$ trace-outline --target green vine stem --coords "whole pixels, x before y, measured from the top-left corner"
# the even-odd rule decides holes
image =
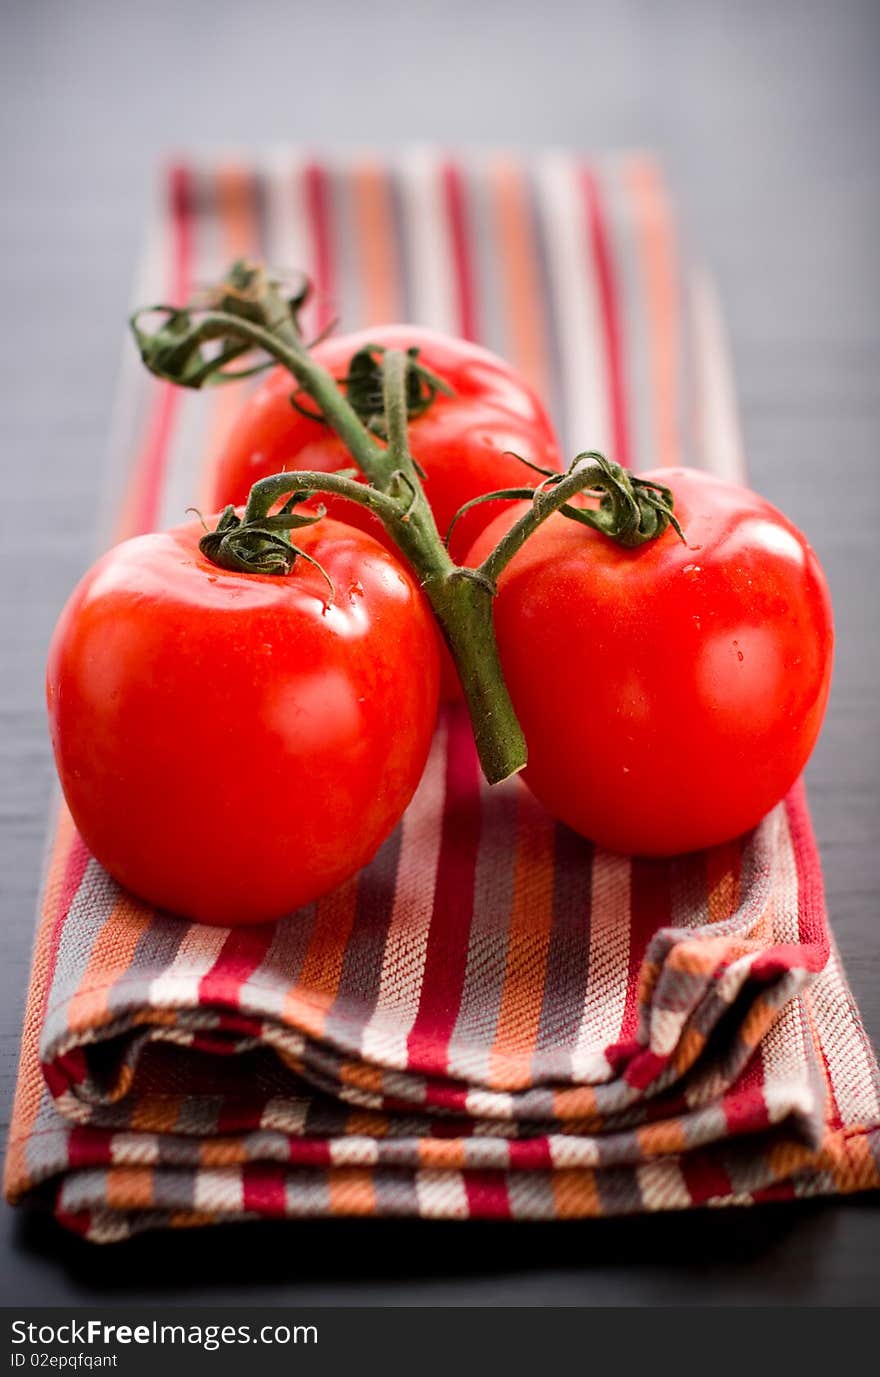
[[[361,381],[359,396],[372,399],[381,381],[382,413],[366,414],[374,404],[356,406],[336,380],[311,355],[300,330],[298,316],[306,293],[287,297],[260,265],[238,262],[220,286],[184,308],[155,307],[134,313],[131,324],[144,362],[154,374],[183,386],[199,388],[260,371],[266,362],[234,371],[230,365],[255,350],[286,367],[326,423],[336,432],[367,481],[359,482],[352,472],[324,473],[296,471],[266,477],[253,485],[242,517],[230,506],[201,541],[204,554],[223,567],[286,575],[303,554],[290,540],[290,531],[319,519],[321,513],[297,513],[296,506],[319,493],[340,497],[370,509],[379,519],[419,579],[455,661],[471,717],[478,754],[487,780],[494,785],[526,765],[526,744],[503,677],[494,631],[492,606],[499,574],[532,532],[555,511],[585,522],[630,545],[655,536],[673,520],[670,493],[635,478],[597,454],[579,456],[567,475],[548,475],[538,491],[516,489],[477,500],[523,496],[533,501],[530,510],[515,524],[478,570],[456,566],[436,526],[408,440],[408,418],[424,409],[446,385],[421,367],[414,351],[366,349],[349,372]],[[601,491],[600,509],[589,512],[567,506],[572,496],[587,489]],[[140,324],[149,311],[161,313],[163,322],[151,332]]]

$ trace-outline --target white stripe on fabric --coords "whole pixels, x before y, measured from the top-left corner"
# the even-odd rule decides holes
[[[698,411],[697,423],[702,467],[732,481],[745,482],[747,477],[744,445],[741,432],[726,333],[714,283],[703,269],[696,268],[691,275],[691,314],[694,340],[693,365],[698,374],[695,389]]]
[[[440,160],[429,149],[415,149],[402,160],[401,173],[405,232],[409,248],[408,257],[412,267],[412,313],[414,322],[451,334],[458,333],[458,327],[453,272],[453,255],[440,177]]]
[[[877,1066],[844,974],[836,946],[833,941],[828,963],[806,996],[815,1011],[815,1019],[834,1094],[843,1123],[848,1128],[880,1123],[880,1101]]]
[[[148,373],[141,360],[130,333],[126,330],[115,389],[109,439],[99,491],[99,513],[97,523],[97,549],[101,552],[118,538],[118,525],[132,477],[139,450],[137,441],[145,435],[149,408],[161,384]],[[166,212],[165,199],[167,184],[164,180],[160,185],[162,195],[154,197],[145,249],[136,272],[129,307],[131,312],[149,303],[166,301],[173,272],[172,263],[174,244],[173,220]]]
[[[632,918],[631,911],[631,864],[628,858],[597,849],[594,854],[591,881],[590,953],[584,1009],[572,1057],[572,1076],[575,1081],[604,1081],[611,1073],[603,1054],[604,1048],[619,1041],[625,1012]]]
[[[445,795],[446,729],[442,722],[434,736],[425,773],[402,822],[402,837],[393,907],[387,934],[376,1007],[364,1029],[360,1048],[363,1058],[404,1070],[407,1064],[407,1040],[418,1013],[427,949],[442,834],[440,823]]]
[[[170,966],[151,982],[144,1006],[161,1009],[187,1006],[197,1002],[200,981],[213,965],[229,934],[229,929],[198,924],[193,924],[188,929]]]
[[[806,1040],[809,1035],[805,1027],[806,1009],[802,998],[792,1001],[784,1013],[767,1032],[759,1045],[759,1054],[763,1060],[765,1098],[772,1121],[784,1115],[786,1103],[792,1110],[802,1108],[794,1088],[803,1087],[812,1100]],[[800,939],[798,916],[799,901],[797,865],[786,811],[782,808],[777,834],[773,904],[773,939],[784,944],[797,944]]]
[[[158,503],[157,527],[164,530],[192,519],[186,512],[187,505],[203,500],[200,483],[215,411],[216,393],[178,388],[175,404],[177,408],[167,450],[167,460]],[[220,279],[230,265],[223,241],[221,220],[215,209],[213,214],[194,213],[189,220],[192,245],[191,282],[197,287]],[[201,196],[217,197],[216,184],[194,171],[191,175],[193,193],[198,208]]]
[[[200,1167],[195,1171],[194,1204],[196,1209],[209,1215],[239,1214],[243,1208],[243,1181],[240,1167],[209,1168]]]
[[[424,1218],[467,1218],[469,1214],[468,1200],[463,1178],[460,1172],[427,1169],[416,1172],[415,1179],[419,1215]]]
[[[544,223],[560,342],[568,433],[564,438],[566,451],[572,455],[587,448],[608,451],[612,440],[608,402],[609,395],[608,368],[595,274],[587,268],[590,260],[588,229],[575,159],[563,154],[553,154],[540,161],[537,172],[541,212]]]
[[[657,1161],[647,1162],[636,1169],[638,1183],[646,1209],[653,1211],[668,1209],[687,1208],[693,1203],[686,1182],[680,1169],[674,1161]]]

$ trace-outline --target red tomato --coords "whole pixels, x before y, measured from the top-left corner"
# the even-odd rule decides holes
[[[546,413],[534,391],[508,363],[476,345],[412,325],[388,325],[322,341],[312,353],[337,379],[345,376],[351,357],[368,343],[399,349],[419,346],[419,360],[454,388],[454,397],[439,395],[427,411],[410,421],[411,450],[427,475],[423,484],[443,537],[456,511],[474,496],[513,486],[535,487],[541,477],[505,451],[511,450],[541,467],[558,470],[560,463],[557,441]],[[254,480],[287,469],[313,469],[325,472],[353,465],[348,452],[327,425],[303,416],[289,402],[295,386],[287,370],[273,370],[242,406],[217,461],[214,492],[215,506],[244,503]],[[500,509],[488,503],[465,515],[456,530],[451,551],[463,554]],[[334,517],[377,533],[383,530],[370,514],[346,501],[324,501]]]
[[[436,715],[438,670],[435,633],[430,613],[412,577],[394,557],[361,531],[327,520],[296,533],[297,544],[319,561],[335,585],[334,599],[317,569],[300,558],[288,576],[225,572],[200,554],[198,523],[126,541],[108,552],[84,577],[61,615],[50,649],[47,688],[51,734],[61,783],[75,823],[92,853],[121,884],[154,905],[209,924],[236,925],[275,920],[339,885],[367,863],[399,820],[423,772]]]
[[[731,838],[749,829],[782,798],[800,774],[817,739],[829,692],[833,638],[830,599],[822,570],[808,542],[784,516],[753,492],[702,472],[679,468],[644,475],[671,488],[686,544],[672,531],[634,551],[559,515],[551,517],[524,546],[500,577],[495,619],[503,669],[527,740],[529,760],[524,779],[551,814],[610,850],[651,855],[684,853]],[[479,564],[516,515],[507,512],[481,535],[467,562]]]

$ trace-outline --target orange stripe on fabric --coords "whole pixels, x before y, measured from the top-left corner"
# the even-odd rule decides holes
[[[685,1151],[688,1145],[683,1125],[680,1119],[673,1119],[668,1121],[649,1124],[636,1129],[636,1136],[642,1153],[645,1158],[677,1153]]]
[[[624,179],[636,212],[634,220],[644,288],[650,349],[651,390],[655,425],[657,466],[674,465],[680,462],[680,442],[677,408],[680,357],[678,337],[679,307],[676,289],[674,231],[667,196],[657,168],[648,158],[634,157],[625,164]]]
[[[706,852],[706,875],[709,918],[712,923],[722,922],[731,917],[735,910],[738,899],[738,894],[741,851],[741,843],[737,842],[713,847]]]
[[[877,1188],[880,1183],[880,1169],[873,1153],[867,1134],[860,1132],[846,1134],[836,1132],[829,1135],[824,1147],[825,1153],[831,1160],[836,1182],[840,1188],[851,1191]]]
[[[738,1038],[747,1047],[755,1047],[762,1038],[767,1029],[777,1016],[779,1011],[778,1007],[763,996],[758,996],[747,1013],[738,1030]]]
[[[706,1039],[703,1033],[693,1025],[685,1028],[672,1056],[672,1063],[678,1072],[682,1072],[694,1063],[705,1047]]]
[[[111,1167],[106,1174],[106,1203],[109,1208],[121,1211],[152,1208],[154,1201],[153,1185],[154,1172],[152,1167]]]
[[[591,1169],[559,1169],[552,1172],[550,1178],[554,1198],[556,1218],[598,1217],[602,1213],[600,1197],[596,1183],[595,1172]]]
[[[581,1126],[594,1123],[596,1116],[596,1096],[593,1087],[586,1085],[552,1091],[552,1117],[561,1121],[583,1121]]]
[[[90,957],[77,989],[69,1000],[67,1026],[72,1032],[98,1027],[108,1018],[108,995],[113,985],[128,969],[138,944],[153,919],[153,911],[132,896],[122,892],[97,935]]]
[[[181,1228],[204,1227],[220,1222],[212,1215],[201,1214],[193,1211],[174,1211],[168,1217],[168,1227],[173,1228]]]
[[[349,1136],[357,1136],[379,1138],[383,1138],[388,1135],[389,1123],[387,1116],[373,1111],[359,1109],[351,1112],[346,1121],[345,1134]]]
[[[59,891],[77,835],[68,811],[63,802],[59,807],[54,839],[47,864],[42,903],[33,954],[27,1003],[24,1020],[16,1089],[4,1173],[4,1191],[8,1197],[16,1197],[32,1184],[27,1171],[25,1156],[26,1146],[37,1117],[45,1086],[39,1063],[39,1043],[49,984],[53,932],[55,925]]]
[[[150,409],[136,463],[128,481],[115,529],[115,537],[117,541],[155,528],[158,512],[158,504],[165,473],[170,439],[180,405],[180,392],[172,383],[153,380]],[[190,170],[182,164],[169,169],[166,189],[168,199],[166,209],[170,222],[168,229],[166,283],[160,298],[174,305],[183,305],[190,296],[193,237],[193,206]]]
[[[365,161],[354,168],[352,175],[356,227],[355,248],[359,257],[359,285],[362,298],[361,325],[367,327],[398,320],[402,311],[396,266],[400,248],[396,241],[396,232],[387,174],[378,163]]]
[[[796,1173],[807,1167],[816,1165],[816,1154],[803,1144],[788,1142],[781,1142],[769,1145],[766,1158],[768,1170],[774,1180],[788,1180]]]
[[[426,1169],[461,1170],[466,1166],[465,1139],[443,1139],[421,1138],[418,1142],[418,1154],[420,1166]]]
[[[253,177],[243,168],[232,163],[219,167],[215,175],[219,232],[228,268],[236,259],[258,255],[261,248]],[[204,452],[200,466],[197,505],[208,512],[213,492],[213,467],[222,443],[247,390],[247,383],[231,383],[218,386],[202,395],[210,399]]]
[[[339,1070],[339,1078],[342,1083],[359,1089],[381,1095],[383,1088],[383,1068],[366,1063],[354,1062],[343,1062]]]
[[[205,1168],[217,1168],[240,1165],[246,1162],[248,1156],[245,1141],[227,1138],[218,1140],[206,1140],[199,1145],[199,1157],[200,1165]]]
[[[175,1130],[184,1098],[183,1094],[151,1097],[143,1100],[135,1099],[129,1123],[130,1130],[157,1133],[170,1133]]]
[[[491,164],[489,173],[503,290],[502,294],[507,320],[507,354],[542,397],[549,394],[549,371],[546,323],[540,305],[543,295],[538,266],[538,250],[532,221],[525,173],[520,163],[510,158],[500,158]]]
[[[520,792],[516,850],[506,970],[495,1036],[489,1060],[489,1084],[514,1088],[528,1084],[542,1006],[552,919],[554,822],[523,788]]]
[[[351,1216],[368,1216],[376,1213],[376,1197],[372,1173],[368,1169],[356,1168],[333,1168],[328,1174],[329,1200],[330,1213]]]
[[[346,947],[354,923],[357,895],[357,876],[317,902],[314,927],[297,984],[289,993],[285,1001],[284,1020],[304,1027],[314,1036],[321,1036],[327,1014],[336,996],[341,978]]]

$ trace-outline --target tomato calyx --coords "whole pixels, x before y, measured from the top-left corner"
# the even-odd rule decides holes
[[[370,433],[387,442],[384,409],[383,376],[383,357],[388,352],[386,346],[370,343],[351,356],[346,374],[336,381],[344,389],[348,402]],[[419,360],[420,347],[412,346],[405,351],[408,362],[406,372],[406,399],[408,420],[412,421],[427,412],[439,395],[454,397],[454,389],[442,378]],[[294,392],[289,398],[290,405],[306,419],[329,426],[328,420],[321,411],[309,407],[302,401],[299,393]],[[420,478],[426,477],[420,465],[413,460]]]
[[[370,432],[387,441],[384,398],[383,361],[388,351],[385,346],[369,343],[352,356],[346,375],[340,381],[346,392],[347,400]],[[407,418],[410,422],[422,415],[433,405],[439,395],[454,396],[454,388],[420,361],[418,346],[412,346],[405,351],[407,362],[405,373],[405,383]]]
[[[239,517],[233,505],[225,507],[214,530],[206,530],[199,543],[200,551],[218,567],[231,571],[269,575],[286,575],[291,572],[297,559],[301,558],[318,569],[328,585],[332,599],[336,592],[331,578],[317,560],[290,540],[289,531],[313,525],[323,517],[325,510],[322,506],[314,513],[298,513],[293,509],[312,495],[309,491],[297,491],[292,493],[281,509],[272,515],[249,503],[243,517]]]

